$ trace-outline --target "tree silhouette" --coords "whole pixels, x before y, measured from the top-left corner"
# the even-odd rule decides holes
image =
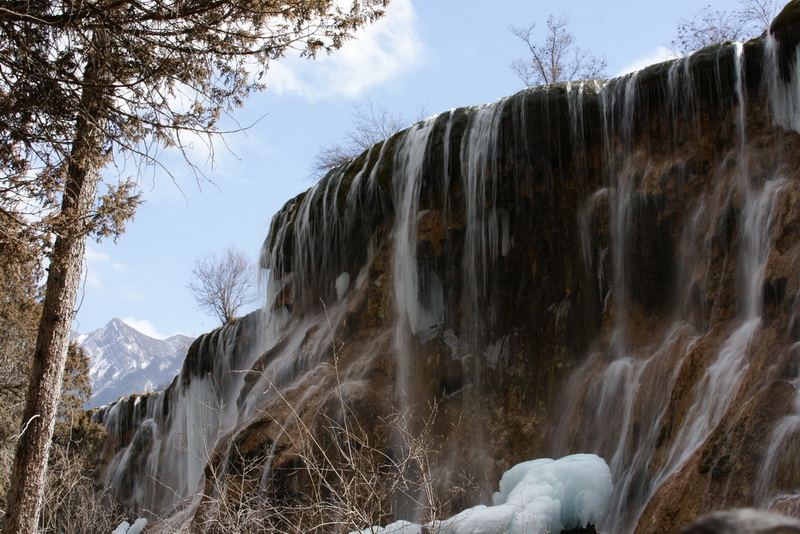
[[[741,0],[740,9],[731,11],[712,9],[711,5],[707,5],[695,13],[689,19],[684,19],[679,22],[677,36],[671,43],[673,51],[678,54],[684,54],[707,46],[726,41],[744,40],[756,37],[768,29],[776,10],[776,0]]]
[[[219,257],[215,254],[208,255],[196,260],[192,273],[195,277],[188,285],[201,309],[215,316],[224,324],[236,318],[237,311],[244,305],[254,301],[256,297],[254,293],[255,279],[255,266],[243,253],[229,246]]]
[[[364,95],[363,99],[355,103],[353,109],[354,127],[345,134],[344,140],[331,143],[320,147],[313,161],[312,174],[319,177],[333,168],[339,166],[356,157],[377,143],[390,137],[395,133],[408,127],[415,121],[423,120],[427,113],[425,107],[421,106],[413,118],[394,114],[373,99],[371,95]]]
[[[565,14],[558,16],[550,14],[547,19],[544,43],[535,43],[534,38],[535,22],[526,27],[512,27],[511,32],[526,44],[530,57],[513,61],[510,67],[527,87],[548,83],[581,79],[589,79],[605,77],[606,60],[576,46],[574,35],[567,30],[569,16]]]

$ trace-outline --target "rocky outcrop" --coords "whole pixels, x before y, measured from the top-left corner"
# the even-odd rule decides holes
[[[127,504],[165,514],[199,490],[210,503],[219,476],[249,469],[249,487],[284,497],[301,491],[305,436],[316,436],[318,450],[330,451],[339,437],[330,428],[367,431],[370,449],[387,459],[407,453],[391,422],[399,418],[412,436],[425,432],[431,442],[430,473],[439,494],[468,477],[470,484],[441,510],[443,514],[487,499],[503,470],[524,459],[589,451],[605,458],[614,473],[616,496],[601,532],[670,532],[703,512],[730,506],[765,506],[796,514],[800,473],[795,461],[800,415],[797,393],[800,334],[800,110],[795,52],[798,38],[792,3],[765,38],[743,44],[727,43],[613,81],[544,85],[482,107],[452,110],[400,132],[329,175],[274,216],[261,263],[269,272],[270,294],[264,311],[194,342],[181,377],[164,394],[100,411],[97,418],[118,429],[121,413],[129,413],[107,448],[109,480]],[[155,480],[178,496],[163,509],[137,479]],[[414,514],[407,502],[391,513]],[[192,476],[174,474],[178,460]],[[141,472],[130,478],[133,457]],[[200,518],[205,505],[190,504]]]

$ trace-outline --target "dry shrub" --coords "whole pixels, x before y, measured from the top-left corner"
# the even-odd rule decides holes
[[[436,410],[417,433],[411,433],[407,416],[396,415],[371,428],[365,428],[341,401],[341,409],[347,416],[336,419],[321,414],[313,429],[293,410],[293,422],[280,424],[286,443],[272,445],[267,453],[250,458],[236,450],[208,464],[206,495],[188,531],[213,533],[234,532],[269,532],[295,534],[318,532],[345,533],[388,523],[401,516],[411,520],[426,522],[435,518],[441,504],[437,499],[431,474],[431,460],[435,453],[430,438]]]
[[[59,421],[55,433],[48,466],[39,529],[39,533],[68,533],[72,534],[109,533],[124,519],[111,501],[106,490],[98,485],[96,474],[98,459],[98,448],[105,436],[104,428],[100,425],[90,422],[86,412],[76,412],[73,421]]]
[[[94,457],[85,451],[74,451],[61,447],[53,447],[48,470],[39,529],[39,533],[109,533],[124,519],[114,509],[105,491],[98,487],[94,475]]]

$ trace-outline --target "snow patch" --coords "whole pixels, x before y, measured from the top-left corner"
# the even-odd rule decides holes
[[[147,519],[143,518],[139,518],[132,525],[126,521],[121,522],[117,527],[111,534],[141,534],[146,526],[147,524]]]
[[[373,527],[354,533],[349,534],[422,534],[422,526],[410,522],[401,520],[384,527]]]

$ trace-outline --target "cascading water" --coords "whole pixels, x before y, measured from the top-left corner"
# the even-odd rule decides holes
[[[257,314],[212,335],[199,338],[192,346],[180,374],[166,390],[144,397],[125,398],[93,414],[94,421],[104,424],[111,434],[106,446],[114,455],[105,470],[104,482],[112,488],[112,495],[138,514],[153,516],[180,509],[201,487],[203,472],[221,437],[232,429],[238,414],[236,399],[243,382],[244,372],[250,369],[254,356],[260,352],[267,329],[260,328],[261,315]]]
[[[611,338],[606,352],[596,353],[575,375],[566,396],[580,399],[582,390],[595,408],[580,407],[594,416],[566,415],[584,424],[580,438],[569,434],[569,426],[556,436],[554,455],[577,449],[595,452],[607,458],[615,478],[616,492],[609,518],[601,527],[608,532],[633,532],[646,505],[663,483],[678,471],[708,438],[732,404],[748,368],[748,348],[760,327],[765,266],[773,243],[772,228],[773,215],[784,181],[779,173],[766,173],[759,168],[757,179],[750,165],[746,135],[747,99],[745,92],[743,47],[739,42],[730,45],[734,59],[735,131],[738,140],[731,155],[721,163],[717,176],[725,177],[726,191],[710,192],[714,206],[701,198],[682,235],[679,253],[682,272],[670,313],[672,324],[658,340],[637,348],[628,333],[628,312],[636,306],[631,297],[631,238],[636,230],[636,204],[652,185],[647,183],[647,143],[632,144],[636,75],[629,77],[623,93],[610,89],[603,99],[607,166],[611,191],[611,245],[613,249],[613,297],[615,305]],[[680,372],[695,362],[697,346],[717,332],[705,330],[693,319],[704,311],[685,306],[698,282],[696,272],[711,265],[709,236],[714,235],[719,218],[707,217],[709,211],[720,213],[733,209],[739,211],[738,258],[724,261],[737,264],[738,312],[719,349],[695,383],[691,403],[679,423],[669,422],[671,435],[665,447],[665,417],[675,416],[667,413]],[[693,116],[694,98],[690,56],[672,64],[669,71],[669,107],[672,117]],[[610,145],[616,134],[607,132],[615,127],[619,127],[622,147]],[[785,437],[794,415],[775,431]],[[615,98],[623,97],[622,112],[614,115]],[[585,221],[581,227],[584,235],[591,231]],[[592,198],[608,193],[606,189],[599,189]],[[709,270],[704,277],[720,276]]]
[[[763,277],[770,246],[771,224],[774,204],[780,191],[781,180],[775,177],[764,183],[760,191],[753,191],[747,166],[746,141],[744,137],[745,103],[741,78],[742,74],[741,45],[737,43],[733,45],[736,53],[737,132],[740,138],[739,143],[738,165],[733,172],[734,184],[732,189],[744,199],[742,211],[740,236],[741,246],[738,262],[739,267],[740,323],[723,344],[717,355],[695,387],[694,401],[686,417],[687,423],[678,430],[664,465],[654,483],[655,488],[686,461],[717,425],[728,408],[746,372],[748,347],[760,323]]]
[[[636,97],[637,73],[633,73],[624,80],[624,91],[612,90],[602,91],[605,156],[605,163],[608,188],[611,193],[610,203],[611,229],[611,247],[613,251],[612,272],[612,289],[614,293],[615,313],[615,330],[613,334],[612,345],[617,358],[626,358],[627,296],[631,266],[630,239],[632,228],[635,175],[640,167],[635,160],[633,144],[633,118],[636,111]],[[621,143],[622,161],[618,161],[616,155],[616,142]],[[621,124],[615,124],[619,116],[617,106],[621,108]]]
[[[797,269],[800,195],[797,92],[799,85],[781,47],[768,37],[763,41],[722,45],[612,81],[545,85],[481,107],[451,110],[398,133],[331,173],[275,216],[262,252],[262,266],[270,271],[266,309],[198,340],[180,377],[166,392],[116,404],[96,414],[111,430],[104,477],[128,506],[158,514],[179,508],[197,493],[213,494],[214,477],[235,469],[234,454],[264,459],[257,482],[262,492],[295,490],[299,432],[350,422],[380,434],[392,413],[408,417],[412,431],[436,406],[435,454],[431,454],[431,475],[443,494],[463,477],[474,483],[452,507],[488,501],[498,475],[513,464],[537,456],[594,453],[606,458],[616,485],[609,515],[599,530],[628,533],[650,520],[665,524],[716,506],[770,504],[800,477],[781,472],[800,435],[796,389],[800,328],[794,326],[800,285]],[[701,480],[718,490],[691,511],[670,489]],[[773,437],[759,450],[738,445],[759,432]],[[393,459],[404,454],[403,445],[392,439],[379,443]],[[731,474],[747,473],[752,490],[724,482]],[[769,410],[762,405],[775,383],[783,403]],[[755,431],[747,424],[769,411]],[[738,442],[728,434],[748,431]]]
[[[418,204],[428,142],[434,123],[433,118],[407,130],[403,143],[396,156],[395,170],[406,179],[395,182],[396,223],[393,229],[395,254],[393,276],[396,311],[398,319],[394,343],[397,371],[396,388],[402,413],[407,412],[408,397],[414,395],[409,386],[410,372],[413,361],[411,338],[439,326],[444,321],[444,310],[441,283],[434,273],[419,272],[417,257],[417,220],[420,215]],[[420,297],[424,294],[429,296],[424,303]],[[423,282],[425,287],[419,287]]]
[[[800,500],[800,487],[783,488],[775,492],[771,491],[772,485],[778,477],[778,470],[782,464],[791,466],[797,455],[797,444],[800,437],[800,374],[792,382],[796,392],[793,413],[785,416],[774,428],[768,441],[769,445],[759,472],[759,478],[756,491],[758,505],[765,507],[779,505],[783,502],[795,503]],[[765,69],[768,73],[767,80],[768,95],[773,113],[774,120],[784,128],[800,132],[800,70],[795,63],[790,65],[788,76],[783,76],[781,70],[779,44],[771,32],[766,35],[765,52]],[[790,331],[795,328],[799,298],[795,297],[788,326]],[[750,268],[755,271],[763,270],[763,265],[754,265]],[[800,341],[791,346],[794,351],[800,350]],[[754,294],[759,288],[750,286],[747,291]],[[796,505],[788,509],[797,509]],[[781,185],[776,183],[775,188]]]

